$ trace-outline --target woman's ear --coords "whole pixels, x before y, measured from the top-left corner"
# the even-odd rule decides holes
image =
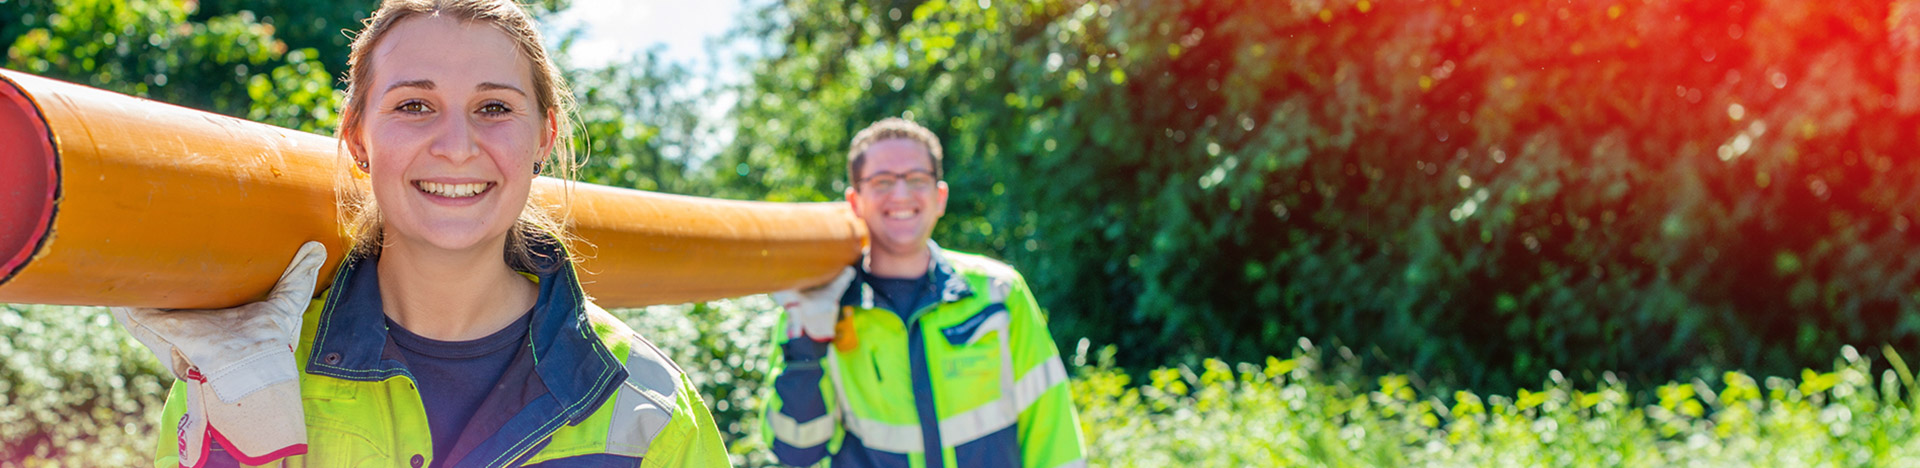
[[[546,112],[546,126],[541,145],[543,149],[542,154],[550,154],[557,140],[558,128],[557,111],[549,108]]]
[[[355,164],[361,167],[367,167],[367,152],[359,135],[352,127],[341,127],[338,138],[347,149]]]
[[[547,161],[553,154],[553,148],[557,141],[558,129],[557,113],[550,108],[545,114],[545,127],[542,135],[540,147],[536,154],[533,167],[532,175],[536,178],[540,176]]]

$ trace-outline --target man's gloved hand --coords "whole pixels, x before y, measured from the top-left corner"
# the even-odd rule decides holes
[[[782,306],[788,315],[788,336],[790,340],[805,336],[817,342],[831,342],[836,336],[835,327],[839,319],[840,299],[855,276],[855,270],[851,267],[846,267],[841,274],[826,284],[802,290],[789,290],[772,293],[771,297]]]
[[[202,465],[215,440],[242,462],[253,466],[306,451],[306,432],[298,382],[299,368],[292,349],[299,335],[302,316],[312,298],[319,270],[326,261],[326,248],[318,242],[307,242],[301,247],[266,300],[227,309],[187,310],[112,308],[114,318],[163,362],[174,376],[187,384],[187,412],[178,424],[181,464],[192,468]]]

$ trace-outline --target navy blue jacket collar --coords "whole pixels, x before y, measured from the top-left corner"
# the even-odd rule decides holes
[[[552,243],[534,242],[535,258],[540,259],[539,292],[532,314],[528,343],[534,363],[532,371],[556,400],[568,421],[577,421],[589,415],[625,378],[625,369],[593,332],[587,315],[586,298],[565,251]],[[377,255],[347,259],[339,270],[323,307],[306,366],[306,373],[360,381],[373,381],[408,374],[403,365],[386,352],[389,344],[378,278]],[[517,376],[502,376],[502,381],[513,381]]]

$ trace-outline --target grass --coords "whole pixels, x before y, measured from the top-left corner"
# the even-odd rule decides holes
[[[1139,379],[1112,365],[1112,348],[1072,352],[1073,388],[1093,466],[1920,466],[1919,393],[1912,372],[1891,348],[1868,354],[1845,346],[1830,369],[1806,369],[1796,376],[1754,376],[1727,370],[1715,381],[1672,382],[1648,388],[1632,388],[1604,372],[1594,385],[1581,386],[1553,371],[1537,387],[1508,394],[1425,394],[1405,375],[1362,376],[1355,361],[1302,340],[1288,357],[1238,365],[1208,359],[1199,366],[1155,369]],[[0,305],[0,430],[0,466],[145,466],[167,377],[156,361],[99,308]],[[627,322],[671,351],[700,384],[741,466],[762,466],[771,462],[758,438],[755,406],[766,355],[765,332],[772,305],[759,297],[698,305],[617,311]]]
[[[1324,364],[1321,353],[1305,340],[1289,359],[1271,358],[1262,365],[1206,361],[1201,369],[1159,369],[1138,383],[1109,364],[1082,365],[1074,387],[1095,465],[1127,466],[1920,466],[1914,378],[1891,348],[1883,353],[1891,365],[1876,372],[1871,359],[1846,346],[1830,371],[1805,370],[1799,377],[1753,377],[1737,371],[1724,372],[1718,382],[1673,382],[1637,393],[1608,374],[1594,388],[1576,388],[1556,370],[1536,390],[1522,389],[1511,395],[1481,395],[1462,390],[1449,395],[1421,395],[1401,374],[1365,379],[1339,378],[1346,363]]]

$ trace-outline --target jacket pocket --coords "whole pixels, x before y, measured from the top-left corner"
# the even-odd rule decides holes
[[[405,466],[409,460],[398,460],[387,445],[375,441],[363,432],[370,421],[362,421],[358,424],[309,413],[307,417],[308,435],[308,451],[304,458],[305,466],[322,467]]]

